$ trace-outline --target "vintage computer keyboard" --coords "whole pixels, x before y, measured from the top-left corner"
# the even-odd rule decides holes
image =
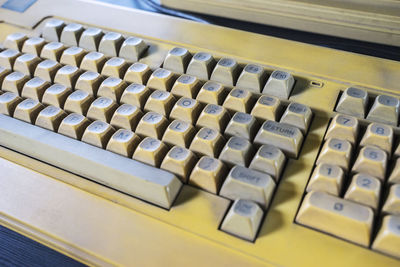
[[[90,1],[42,1],[36,2],[25,10],[0,9],[0,38],[3,46],[0,53],[0,223],[82,262],[92,265],[175,266],[179,265],[248,266],[400,266],[400,139],[399,116],[400,63],[396,62],[309,45]]]

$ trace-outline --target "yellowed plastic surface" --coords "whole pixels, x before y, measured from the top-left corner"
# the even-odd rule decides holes
[[[362,86],[372,94],[384,93],[399,97],[400,81],[400,63],[392,61],[333,50],[220,27],[200,24],[175,18],[117,7],[90,1],[59,1],[41,0],[22,14],[0,9],[0,19],[9,23],[0,23],[0,42],[10,33],[24,31],[32,35],[38,35],[43,24],[42,19],[50,15],[63,19],[144,38],[146,42],[151,44],[151,53],[140,61],[150,64],[153,70],[161,65],[163,58],[173,46],[187,47],[192,52],[203,51],[211,53],[217,57],[228,56],[235,58],[241,64],[252,62],[259,64],[270,70],[277,69],[289,71],[294,75],[297,81],[290,99],[310,106],[315,114],[298,160],[289,159],[255,243],[248,242],[217,230],[230,204],[229,200],[185,185],[171,210],[167,211],[23,155],[0,147],[0,179],[0,223],[76,259],[91,265],[178,266],[188,265],[199,266],[399,266],[400,262],[393,258],[296,224],[294,220],[330,117],[334,115],[333,110],[339,92],[350,85]]]

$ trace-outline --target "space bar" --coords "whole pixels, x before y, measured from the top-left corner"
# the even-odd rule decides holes
[[[60,168],[133,196],[168,209],[170,208],[182,185],[179,179],[171,173],[165,171],[102,149],[85,143],[24,122],[4,115],[0,114],[0,145],[6,147]]]

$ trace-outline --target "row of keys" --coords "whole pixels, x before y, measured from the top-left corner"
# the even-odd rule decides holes
[[[82,25],[74,23],[66,24],[62,21],[57,19],[50,19],[45,25],[42,31],[43,38],[55,42],[60,42],[70,46],[78,46],[89,51],[98,51],[108,56],[116,57],[117,56],[133,61],[138,61],[140,57],[146,50],[148,46],[142,39],[135,37],[130,37],[124,38],[121,33],[111,32],[104,32],[103,30],[96,28],[84,28]]]
[[[340,98],[336,107],[336,111],[342,113],[360,118],[365,118],[369,120],[379,122],[396,126],[398,126],[398,122],[400,103],[399,99],[391,96],[385,95],[380,95],[376,97],[374,102],[372,106],[369,111],[367,110],[369,99],[367,91],[358,88],[348,87],[342,94]]]
[[[182,75],[176,81],[171,72],[164,69],[158,69],[152,73],[147,83],[148,87],[155,89],[170,91],[173,95],[194,98],[201,102],[217,104],[222,104],[224,107],[233,112],[238,111],[252,114],[257,118],[263,120],[269,119],[276,120],[281,109],[281,103],[278,98],[270,96],[260,96],[254,104],[254,96],[247,90],[237,88],[230,91],[228,95],[225,95],[225,90],[220,84],[213,82],[208,82],[201,86],[198,80],[192,76]],[[47,81],[63,84],[71,88],[86,90],[91,94],[97,95],[99,85],[104,79],[99,73],[87,72],[83,76],[81,71],[78,67],[69,65],[63,66],[52,60],[41,61],[38,57],[32,55],[26,54],[19,55],[18,51],[6,50],[0,53],[0,65],[6,68],[15,70],[29,76],[37,76]],[[307,130],[311,120],[312,112],[310,108],[301,104],[295,103],[291,103],[282,117],[281,122],[292,124],[300,128],[304,134]],[[144,83],[143,78],[137,78],[137,74],[138,68],[141,69],[141,63],[135,63],[126,70],[125,77],[130,76],[135,76],[136,78],[132,79],[127,79],[124,81],[118,78],[108,80],[112,91],[109,96],[116,101],[121,101],[122,92],[127,85],[125,81],[134,81]],[[106,62],[102,70],[102,74],[108,76],[117,76],[111,69],[116,66],[111,62],[109,62],[119,58],[113,58]],[[150,72],[150,69],[146,65],[146,69]],[[29,60],[25,59],[29,56]]]
[[[266,82],[265,81],[267,75],[263,67],[255,64],[248,64],[242,69],[235,59],[229,58],[222,58],[217,62],[211,54],[203,52],[194,53],[193,57],[187,49],[179,47],[175,47],[169,51],[163,63],[163,67],[177,73],[184,73],[195,76],[204,80],[212,80],[228,86],[234,86],[254,92],[272,95],[284,99],[288,99],[295,83],[293,76],[289,72],[274,70]]]

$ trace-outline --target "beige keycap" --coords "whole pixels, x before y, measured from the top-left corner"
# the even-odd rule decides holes
[[[231,90],[225,100],[223,104],[225,108],[234,112],[240,112],[249,113],[253,103],[252,98],[252,94],[248,90],[236,88],[232,90]]]
[[[258,150],[251,161],[249,168],[255,170],[269,174],[277,183],[281,176],[286,160],[286,158],[282,151],[276,147],[272,145],[262,145]]]
[[[161,68],[157,68],[151,75],[147,83],[147,86],[154,89],[159,90],[166,91],[170,91],[174,82],[175,82],[175,75],[169,70]]]
[[[194,167],[189,179],[189,183],[214,194],[217,194],[222,184],[223,180],[226,175],[227,171],[227,167],[223,163],[223,162],[219,160],[212,157],[203,156],[197,163]]]
[[[7,36],[3,43],[4,47],[6,48],[20,51],[22,48],[23,44],[28,38],[26,34],[24,33],[12,33]]]
[[[97,51],[100,41],[104,34],[102,30],[98,28],[86,28],[82,33],[79,40],[79,46],[88,51]]]
[[[261,66],[253,64],[250,64],[246,65],[239,77],[236,86],[252,92],[260,93],[262,88],[265,77],[265,72],[263,68]]]
[[[393,215],[389,215],[384,217],[378,233],[372,245],[372,249],[373,249],[398,258],[400,257],[400,252],[398,248],[400,247],[400,217],[398,214],[397,216]]]
[[[253,170],[240,166],[234,166],[229,173],[226,179],[221,188],[220,195],[233,200],[242,199],[240,198],[251,200],[256,202],[264,208],[268,208],[275,188],[275,183],[272,177],[268,174]]]
[[[335,138],[345,140],[346,140],[353,144],[357,141],[359,129],[359,124],[358,120],[354,117],[346,115],[338,114],[332,119],[324,139]]]
[[[80,90],[85,91],[90,94],[96,96],[101,83],[103,82],[104,78],[99,73],[90,71],[87,71],[82,74],[79,77],[76,83],[75,88],[76,90]]]
[[[246,139],[238,137],[232,137],[227,141],[218,158],[229,165],[238,165],[248,167],[251,158],[255,152],[253,147],[251,143]]]
[[[69,65],[79,67],[83,58],[84,57],[86,53],[83,49],[79,47],[73,46],[74,47],[70,47],[63,51],[60,61],[60,63],[67,65]]]
[[[381,189],[381,182],[377,179],[369,175],[363,174],[356,174],[353,178],[344,196],[344,198],[370,207],[374,210],[376,210],[378,206]]]
[[[84,70],[92,71],[95,72],[100,73],[107,59],[103,53],[95,52],[90,52],[84,56],[81,62],[80,68]]]
[[[47,21],[43,29],[42,30],[42,34],[45,39],[52,41],[59,41],[60,36],[62,31],[65,26],[65,23],[61,20],[55,19],[51,19]]]
[[[22,89],[24,85],[24,84],[31,78],[26,75],[20,72],[12,72],[5,77],[3,81],[1,89],[4,91],[7,91],[16,93],[20,96]]]
[[[33,54],[34,55],[39,56],[43,47],[45,46],[46,42],[43,38],[37,37],[31,37],[25,41],[22,48],[22,52],[25,53]]]
[[[182,120],[194,125],[197,120],[202,108],[199,102],[191,98],[181,97],[175,104],[171,111],[170,116],[171,119],[175,119]]]
[[[12,116],[16,107],[22,100],[16,93],[12,92],[4,92],[4,93],[0,95],[0,114],[4,114],[10,116]]]
[[[11,70],[0,66],[0,87],[2,83],[3,83],[4,79],[7,75],[11,73]]]
[[[396,183],[400,184],[400,158],[397,158],[395,163],[394,166],[393,170],[392,170],[388,179],[388,182],[391,183]]]
[[[71,89],[63,85],[58,84],[54,84],[47,88],[42,98],[42,103],[46,105],[51,105],[62,108],[64,107],[64,104],[67,98],[72,91]]]
[[[140,142],[140,137],[131,131],[129,130],[123,129],[119,129],[113,134],[108,142],[106,149],[115,153],[131,158],[133,154],[134,151]]]
[[[99,45],[98,51],[104,54],[109,56],[114,57],[118,56],[118,52],[124,40],[123,36],[119,33],[111,32],[107,32],[102,38]]]
[[[269,120],[264,122],[257,134],[254,140],[255,143],[260,144],[268,144],[273,145],[277,147],[283,151],[287,156],[296,158],[298,156],[303,140],[303,136],[300,130],[296,127],[286,124],[276,122]]]
[[[217,157],[219,154],[225,143],[225,141],[221,134],[217,131],[213,129],[204,127],[197,132],[190,145],[189,149],[198,154],[213,157]]]
[[[221,58],[217,63],[211,75],[210,81],[211,80],[230,86],[234,86],[239,75],[241,70],[238,64],[235,59],[229,58]]]
[[[398,122],[399,111],[400,103],[399,99],[391,96],[385,95],[380,95],[375,98],[374,103],[367,116],[367,119],[396,126],[397,126]]]
[[[140,119],[143,115],[142,111],[137,107],[129,104],[123,104],[117,108],[113,115],[110,123],[113,127],[126,129],[134,131]]]
[[[176,100],[172,94],[168,92],[160,90],[155,90],[149,97],[146,102],[144,108],[145,111],[153,111],[162,115],[166,117],[168,117],[171,110]]]
[[[340,167],[345,171],[349,170],[349,166],[352,154],[352,146],[349,141],[333,138],[326,140],[321,150],[316,163],[318,164],[323,163],[327,163],[336,165]]]
[[[87,112],[89,108],[94,99],[93,96],[84,91],[80,90],[76,90],[68,96],[65,102],[64,106],[64,110],[71,113],[76,113],[84,115],[86,115]]]
[[[44,107],[39,101],[31,99],[25,99],[17,105],[14,111],[13,117],[29,123],[34,124],[36,118],[39,113]]]
[[[87,113],[87,117],[90,119],[95,120],[100,120],[106,122],[110,122],[113,115],[118,106],[112,99],[105,97],[99,97],[93,101],[90,106]]]
[[[16,50],[11,49],[7,49],[1,52],[0,53],[0,66],[7,69],[12,70],[14,65],[15,60],[20,56],[20,52]]]
[[[390,187],[390,190],[385,202],[382,208],[382,210],[384,213],[388,213],[393,214],[400,215],[400,184],[395,184]]]
[[[312,117],[312,113],[311,109],[307,106],[299,103],[290,103],[282,116],[280,120],[280,122],[286,123],[297,127],[303,132],[303,134],[307,133],[307,131],[311,122]]]
[[[316,166],[313,172],[306,189],[307,192],[315,191],[319,191],[328,193],[337,196],[341,193],[344,181],[344,172],[339,166],[327,163],[321,163]]]
[[[137,84],[133,83],[133,84],[128,85],[125,90],[124,90],[120,100],[120,103],[125,104],[130,104],[138,107],[142,109],[143,109],[147,99],[151,93],[151,92],[148,87],[145,86],[141,84]]]
[[[176,48],[171,49],[166,56],[166,57],[163,64],[163,68],[168,69],[174,72],[179,73],[185,73],[186,69],[191,58],[191,55],[187,49],[179,47],[174,47]]]
[[[59,61],[61,57],[63,52],[67,47],[64,46],[64,44],[57,42],[51,42],[47,44],[42,48],[40,55],[41,58],[44,58],[56,61]]]
[[[387,154],[382,150],[378,148],[371,146],[366,146],[361,149],[355,162],[352,169],[352,172],[365,173],[378,178],[383,181],[385,177],[387,162]]]
[[[263,217],[263,211],[257,204],[252,201],[243,199],[236,199],[229,210],[223,221],[221,226],[221,230],[244,239],[251,241],[255,240],[259,228]]]
[[[133,159],[143,162],[156,167],[159,167],[163,159],[167,153],[168,149],[166,145],[160,141],[151,137],[146,137],[140,142],[133,155]]]
[[[47,107],[42,110],[41,110],[36,119],[35,124],[36,125],[55,132],[57,131],[59,126],[61,122],[67,115],[63,110],[58,107],[52,106],[47,106]]]
[[[228,124],[225,130],[224,134],[230,137],[231,136],[235,136],[243,138],[250,140],[254,140],[253,139],[259,128],[259,125],[255,118],[252,115],[240,112],[236,112],[231,119]]]
[[[22,73],[29,76],[33,76],[36,66],[41,62],[40,58],[35,55],[31,54],[24,54],[20,56],[15,60],[15,61],[13,69]]]
[[[123,78],[128,67],[128,65],[125,60],[125,59],[117,57],[113,57],[108,60],[105,63],[102,69],[101,74],[107,76],[115,77],[119,78]]]
[[[66,117],[62,120],[58,129],[58,133],[62,134],[69,137],[79,140],[81,140],[83,134],[85,130],[89,125],[91,123],[87,118],[80,114],[75,113],[71,113]]]
[[[152,137],[161,140],[163,134],[164,134],[165,130],[168,126],[169,122],[168,121],[165,117],[160,114],[153,112],[150,111],[145,114],[141,119],[138,124],[135,131],[139,135]]]
[[[131,83],[144,84],[146,84],[151,74],[151,70],[149,66],[143,63],[137,62],[133,64],[129,66],[129,67],[126,71],[124,76],[124,80]]]
[[[375,146],[385,151],[390,155],[392,150],[394,135],[392,127],[389,126],[384,124],[376,123],[372,123],[370,124],[369,124],[360,143],[360,146]]]
[[[201,88],[198,94],[197,95],[196,100],[200,101],[201,102],[209,104],[222,105],[223,101],[225,98],[225,88],[220,84],[215,82],[209,81],[208,80]]]
[[[192,75],[197,77],[200,79],[206,80],[210,79],[211,73],[216,63],[212,55],[208,53],[203,52],[199,52],[195,54],[194,55],[189,64],[186,72],[188,75]]]
[[[288,99],[292,91],[294,86],[295,80],[291,74],[287,72],[283,71],[275,70],[268,79],[267,82],[264,87],[262,93],[270,95],[275,96],[282,99]]]
[[[190,150],[177,146],[173,146],[169,151],[163,160],[160,168],[168,171],[175,174],[182,182],[187,183],[189,176],[198,158]]]
[[[130,61],[138,61],[145,52],[147,50],[148,46],[141,38],[133,37],[128,37],[122,44],[122,45],[119,52],[119,56],[126,59]]]
[[[53,60],[44,60],[37,65],[34,74],[34,76],[38,77],[44,80],[49,82],[53,82],[56,74],[58,70],[63,66],[57,62]]]
[[[101,83],[99,88],[97,92],[97,95],[109,98],[116,102],[119,102],[121,98],[123,92],[127,86],[127,83],[119,78],[112,77],[108,77]]]
[[[73,23],[66,25],[63,29],[61,33],[60,42],[61,42],[69,46],[78,46],[80,37],[82,34],[84,30],[83,26],[79,24]]]
[[[68,65],[61,67],[57,72],[54,79],[54,83],[59,83],[71,88],[74,88],[76,82],[79,77],[82,73],[82,70],[79,69],[75,66]]]
[[[203,110],[199,116],[198,121],[197,119],[196,126],[199,127],[208,127],[216,130],[220,132],[224,131],[230,119],[230,117],[227,110],[223,107],[218,105],[212,104],[208,104]]]
[[[367,92],[361,89],[356,88],[352,87],[348,87],[342,94],[337,105],[336,110],[338,112],[346,114],[361,118],[365,118],[365,113],[368,102],[368,96]]]
[[[276,121],[277,119],[277,115],[281,108],[280,101],[277,97],[271,96],[267,96],[263,95],[265,96],[260,96],[256,103],[255,104],[251,112],[251,115],[255,116],[257,119],[262,120],[272,120]]]
[[[186,75],[184,74],[179,77],[175,82],[171,90],[171,93],[177,96],[179,96],[191,98],[195,98],[200,88],[200,81],[194,76]]]
[[[364,246],[368,246],[370,242],[371,238],[372,225],[374,216],[372,209],[368,207],[346,200],[318,191],[314,191],[307,194],[304,199],[296,218],[296,222],[339,237]]]
[[[97,120],[93,122],[88,126],[84,132],[82,137],[82,141],[95,146],[105,149],[108,142],[111,137],[115,132],[115,131],[112,127],[112,126],[105,122]]]
[[[21,93],[21,96],[27,98],[31,98],[37,100],[41,102],[43,95],[45,91],[50,85],[50,83],[38,77],[34,77],[25,83]]]
[[[181,120],[174,120],[167,128],[164,133],[162,139],[162,141],[170,145],[175,145],[188,148],[196,132],[194,128],[191,124]]]

